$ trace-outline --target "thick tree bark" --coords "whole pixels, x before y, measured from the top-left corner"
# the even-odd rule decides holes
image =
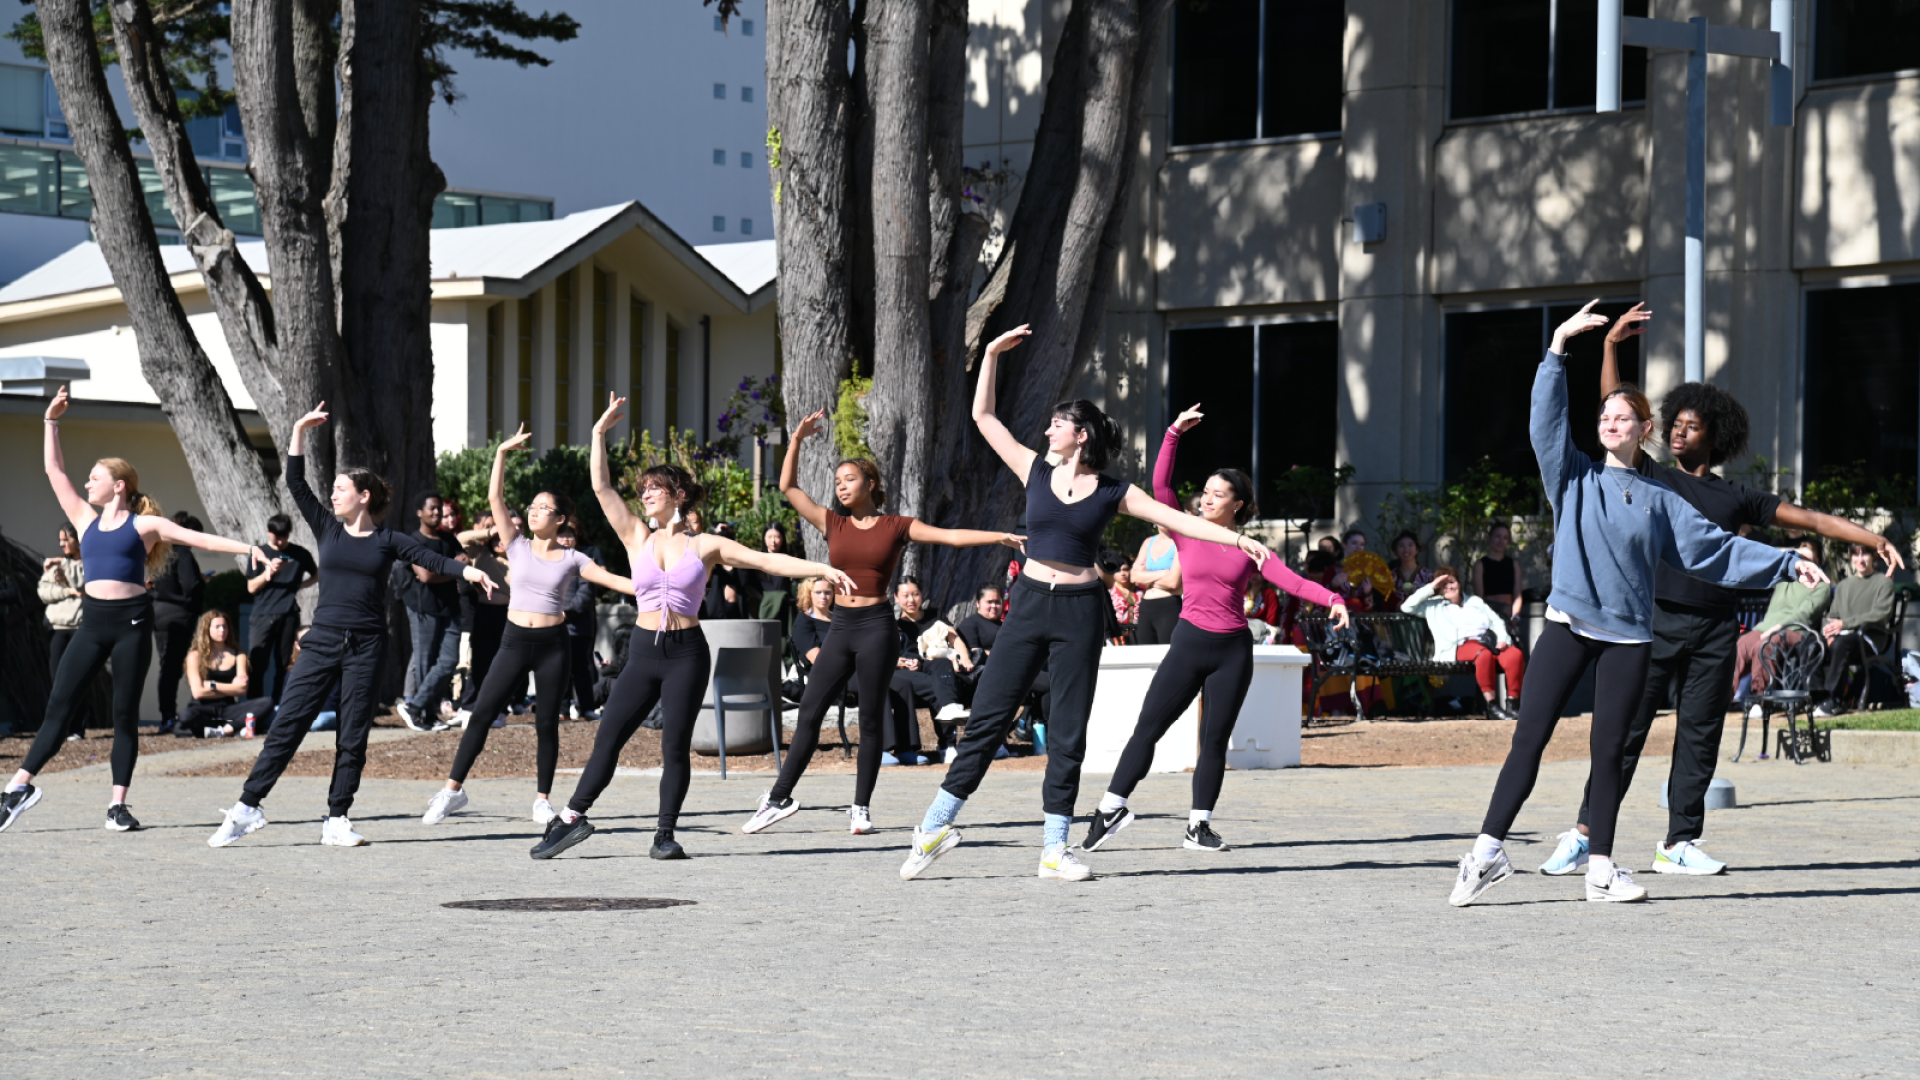
[[[265,519],[280,508],[278,495],[244,429],[223,383],[197,340],[169,280],[128,143],[112,101],[86,0],[37,0],[48,60],[78,156],[86,167],[94,207],[92,225],[116,285],[126,303],[140,356],[142,375],[159,398],[197,482],[198,490],[214,531],[237,538],[256,539],[265,535]],[[191,204],[189,191],[199,172],[179,166],[178,140],[182,133],[175,108],[172,127],[160,123],[148,134],[156,148],[173,138],[171,163],[157,161],[172,198],[177,190],[187,197],[175,203],[176,213]],[[129,67],[128,85],[138,104],[152,84],[151,76],[137,79]],[[138,65],[147,56],[138,40],[124,40],[119,47]],[[117,5],[114,14],[117,31],[123,15]],[[140,12],[131,11],[127,25],[131,29]],[[204,181],[199,181],[199,198],[206,203]]]

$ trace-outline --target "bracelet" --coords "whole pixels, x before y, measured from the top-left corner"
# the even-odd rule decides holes
[[[60,423],[59,418],[43,418],[43,423],[50,426],[56,426]]]

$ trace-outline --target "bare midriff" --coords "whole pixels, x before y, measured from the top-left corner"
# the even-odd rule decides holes
[[[561,625],[566,621],[565,613],[528,612],[510,607],[507,615],[508,621],[518,626],[531,629],[543,629]]]
[[[1037,559],[1029,559],[1021,575],[1042,582],[1059,585],[1085,584],[1099,579],[1098,571],[1092,567],[1077,566]]]
[[[675,612],[666,612],[667,621],[663,629],[670,631],[690,628],[699,626],[699,618],[694,615],[686,615]],[[662,613],[659,609],[637,612],[636,623],[638,628],[650,632],[662,630],[661,618]]]
[[[147,594],[148,590],[144,585],[130,582],[116,581],[89,581],[84,584],[84,592],[93,598],[105,600],[123,600],[137,598]]]

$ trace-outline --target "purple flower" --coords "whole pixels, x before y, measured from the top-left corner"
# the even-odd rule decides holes
[[[738,390],[745,391],[751,389],[751,378],[743,378]]]
[[[752,401],[758,402],[762,400],[762,393],[759,391],[755,391],[751,393],[750,397]]]

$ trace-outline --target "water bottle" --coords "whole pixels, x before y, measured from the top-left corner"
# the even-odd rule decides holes
[[[245,717],[243,730],[241,736],[244,739],[250,739],[255,737],[256,718],[254,714],[250,712]]]

